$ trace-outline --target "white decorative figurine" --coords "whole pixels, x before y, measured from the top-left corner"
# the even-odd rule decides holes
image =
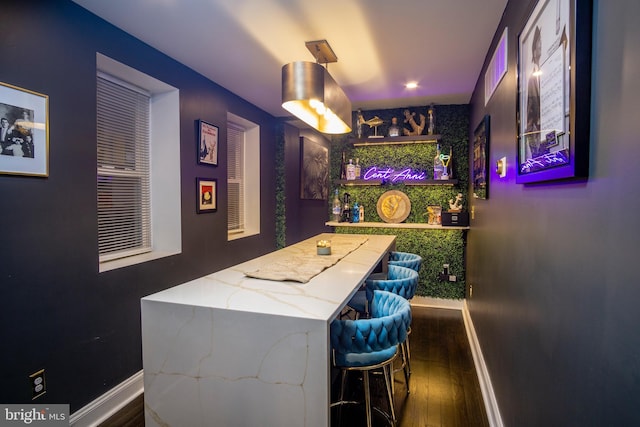
[[[458,193],[455,199],[455,201],[452,199],[449,200],[449,212],[461,212],[462,210],[462,200],[463,196],[462,193]]]

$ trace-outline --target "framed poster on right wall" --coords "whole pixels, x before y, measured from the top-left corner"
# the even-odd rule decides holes
[[[517,124],[518,128],[516,183],[530,183],[581,178],[587,178],[588,171],[590,111],[592,4],[591,0],[537,0],[518,36],[518,74]]]
[[[488,185],[489,181],[488,177],[489,165],[489,147],[490,115],[485,115],[483,119],[474,131],[473,152],[473,174],[472,185],[474,198],[483,199],[488,199]]]

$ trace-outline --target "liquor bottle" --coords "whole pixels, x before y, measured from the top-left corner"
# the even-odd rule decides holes
[[[355,171],[355,179],[361,179],[361,166],[359,163],[359,158],[356,158]]]
[[[435,130],[435,108],[433,104],[431,104],[428,110],[428,134],[430,135],[434,134]]]
[[[344,193],[343,198],[342,217],[342,221],[345,222],[351,222],[351,217],[350,198],[350,194],[348,193]]]
[[[354,223],[358,223],[360,220],[360,210],[358,202],[356,201],[353,206],[352,213],[352,222]]]
[[[346,170],[345,157],[345,153],[343,150],[342,155],[340,171],[340,179],[342,180],[346,180]]]
[[[400,136],[400,128],[397,123],[397,117],[392,117],[391,125],[390,126],[388,132],[388,136],[391,137],[395,137]]]
[[[436,180],[441,180],[443,175],[444,170],[444,166],[441,158],[440,157],[441,151],[440,146],[441,145],[437,144],[437,150],[436,155],[434,158],[434,169],[433,175],[434,173],[433,179]]]
[[[342,206],[339,197],[338,189],[336,189],[335,192],[334,198],[332,204],[332,220],[338,223],[341,219]]]
[[[355,166],[352,159],[349,159],[349,162],[346,167],[346,179],[349,180],[355,180],[356,175],[355,172]]]
[[[359,218],[360,222],[365,222],[365,214],[364,207],[365,206],[361,205],[359,207]]]

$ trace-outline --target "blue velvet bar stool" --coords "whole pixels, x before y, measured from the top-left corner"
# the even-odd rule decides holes
[[[373,291],[370,306],[371,319],[344,320],[336,319],[330,324],[330,337],[333,365],[341,370],[341,378],[340,397],[338,401],[332,403],[331,407],[353,404],[358,402],[344,400],[347,373],[353,371],[361,372],[363,377],[364,398],[367,426],[372,427],[372,409],[369,378],[369,372],[382,370],[384,377],[390,414],[378,407],[373,408],[385,416],[391,425],[395,426],[397,421],[395,413],[392,377],[392,365],[398,353],[398,346],[406,340],[406,334],[411,321],[411,309],[407,300],[395,294],[384,291]]]
[[[402,266],[419,272],[423,258],[420,255],[406,252],[392,251],[390,254],[388,264]]]
[[[389,252],[388,265],[394,265],[409,268],[417,272],[419,272],[423,258],[421,256],[413,253],[396,251]],[[367,297],[364,289],[357,292],[347,305],[352,308],[361,315],[368,316],[368,304],[370,297]],[[377,280],[388,279],[388,273],[374,273],[369,276],[368,280]]]
[[[417,271],[406,267],[390,264],[388,267],[388,272],[387,279],[374,279],[370,278],[365,281],[366,300],[370,301],[375,290],[382,290],[394,293],[404,298],[408,301],[414,297],[419,278]],[[411,332],[410,325],[407,331],[407,339],[401,344],[402,365],[400,369],[404,371],[405,380],[407,387],[407,392],[409,392],[409,379],[411,371],[410,360],[410,349],[408,336]]]

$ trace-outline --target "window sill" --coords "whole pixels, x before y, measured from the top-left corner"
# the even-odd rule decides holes
[[[103,262],[99,263],[99,271],[100,273],[139,264],[158,259],[179,254],[181,251],[153,251],[142,254]]]

